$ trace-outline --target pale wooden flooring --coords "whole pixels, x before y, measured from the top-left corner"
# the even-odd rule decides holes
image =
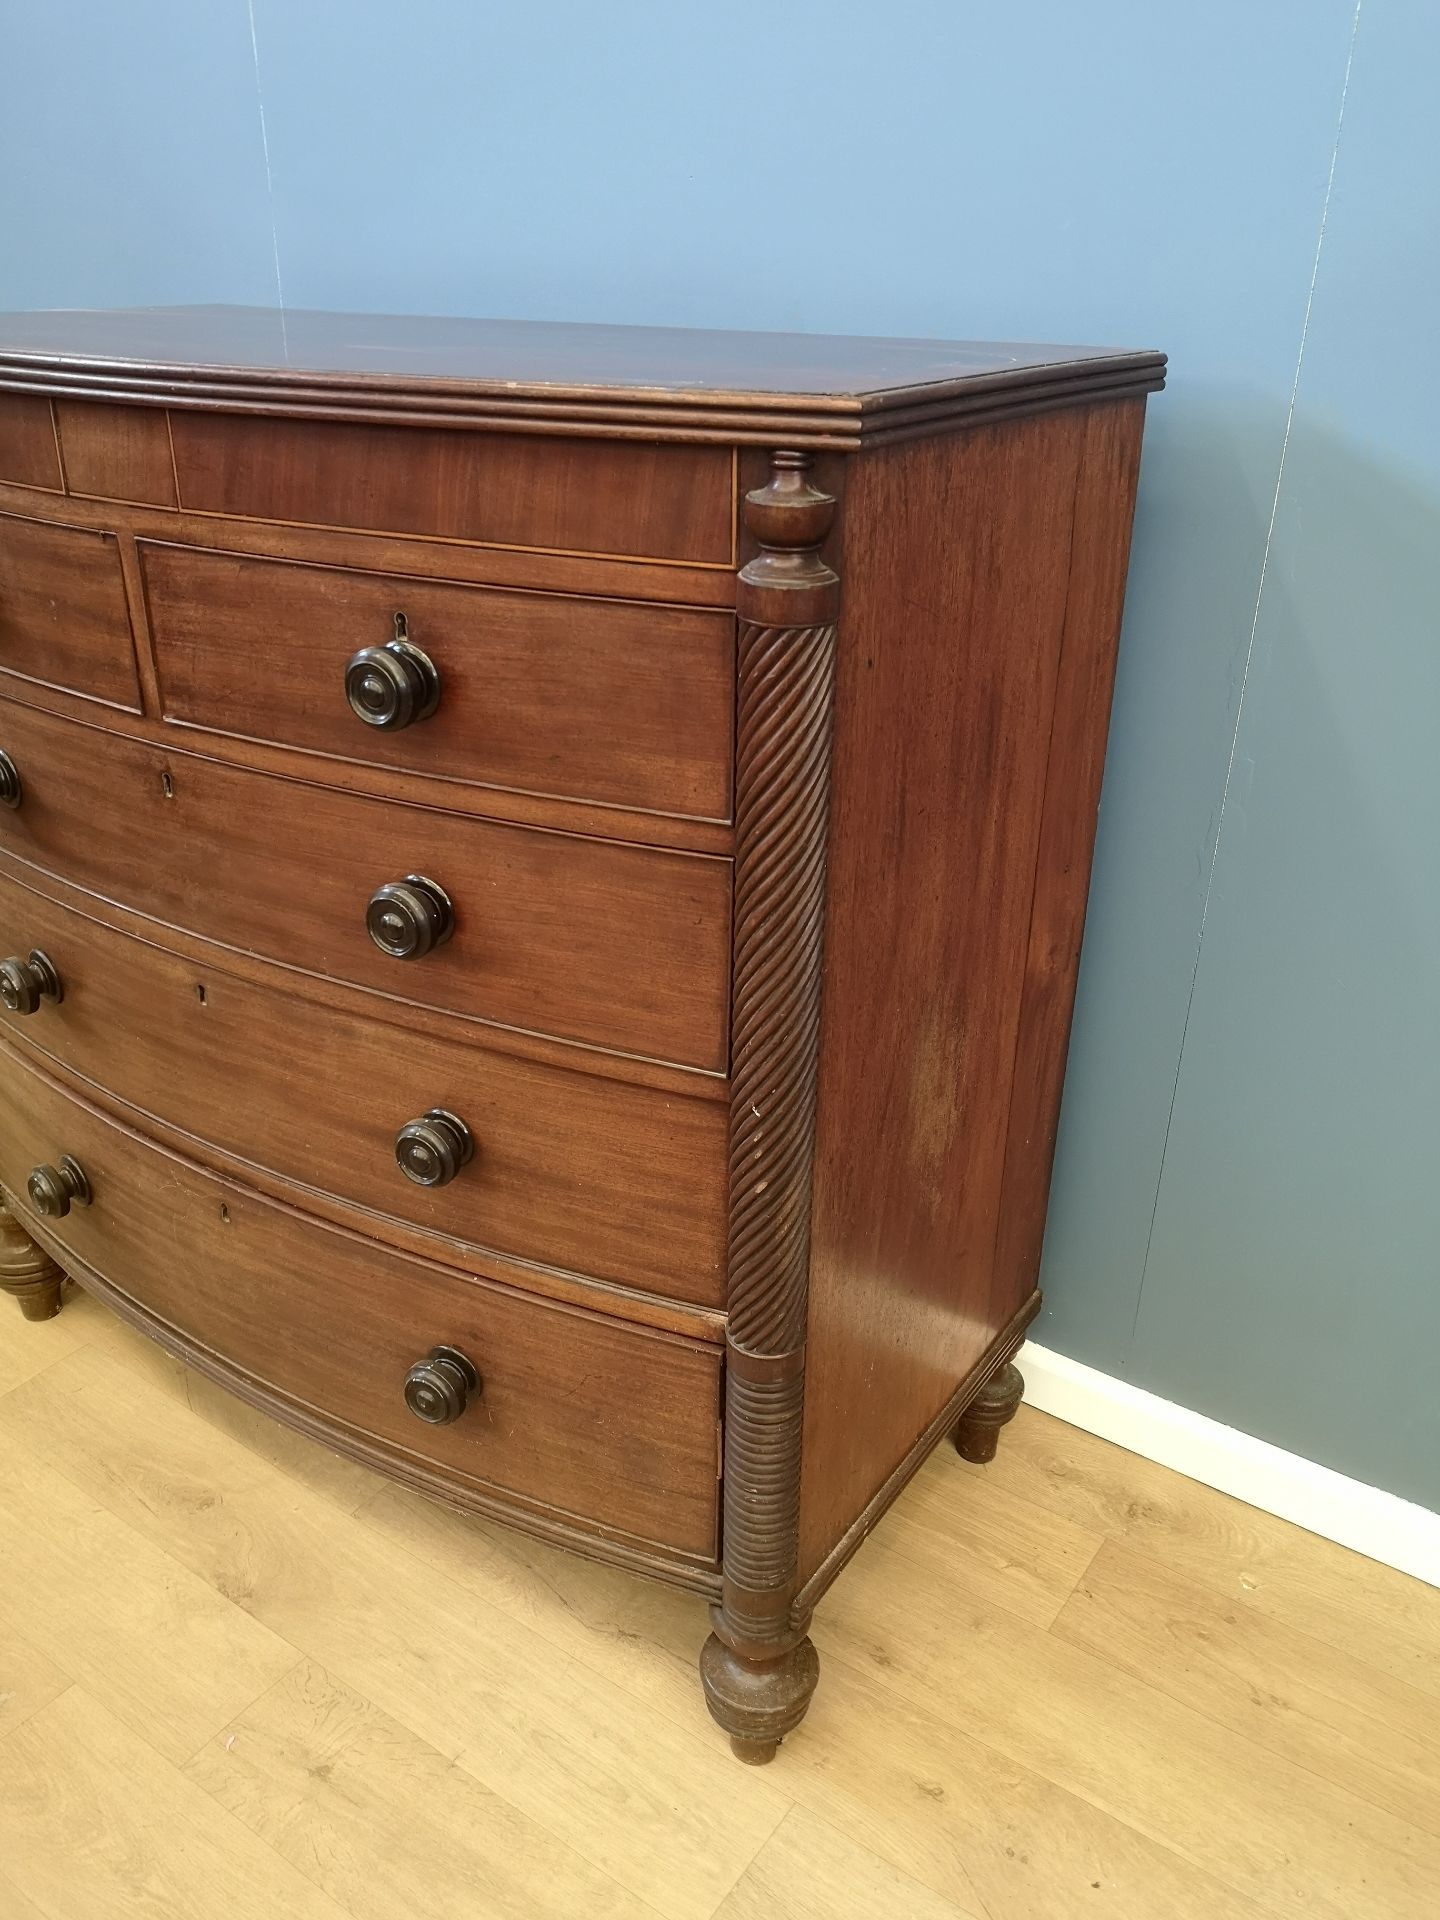
[[[830,1596],[815,1629],[825,1671],[811,1717],[768,1770],[741,1768],[703,1715],[693,1664],[705,1627],[701,1604],[450,1515],[266,1423],[75,1296],[57,1321],[33,1327],[0,1301],[0,1908],[4,1920],[480,1920],[709,1920],[1263,1920],[1375,1920],[1440,1915],[1440,1593],[1026,1410],[983,1471],[941,1450]]]

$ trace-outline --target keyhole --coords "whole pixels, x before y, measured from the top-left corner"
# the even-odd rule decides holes
[[[219,1207],[219,1215],[220,1219],[223,1224],[229,1224],[231,1217],[228,1207],[225,1203],[221,1203]]]
[[[397,610],[393,615],[394,635],[396,640],[405,641],[408,637],[408,623],[406,613]]]
[[[161,776],[161,782],[163,795],[166,800],[171,800],[174,796],[174,784],[170,771],[164,770]]]
[[[207,991],[203,982],[197,982],[195,985],[195,992],[197,999],[201,1005],[207,1004]]]

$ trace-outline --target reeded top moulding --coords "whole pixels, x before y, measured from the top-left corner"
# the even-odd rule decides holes
[[[840,450],[887,444],[958,426],[1068,405],[1142,395],[1164,385],[1165,357],[1159,353],[1037,345],[347,314],[230,305],[0,314],[0,391],[322,419]]]

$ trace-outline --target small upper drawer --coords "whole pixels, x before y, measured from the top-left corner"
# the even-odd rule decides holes
[[[140,550],[165,715],[172,721],[372,764],[539,794],[712,820],[730,817],[734,617],[723,612],[498,590],[144,542]],[[358,651],[391,648],[375,665],[402,677],[399,690],[382,679],[372,725],[347,703],[347,666]],[[352,680],[350,690],[364,708],[365,688]],[[397,635],[412,652],[396,658]]]
[[[23,797],[18,809],[0,808],[0,849],[142,914],[216,942],[425,1007],[702,1069],[723,1071],[728,1055],[731,864],[722,858],[517,826],[285,779],[162,747],[6,702],[0,705],[0,747],[12,757]]]
[[[64,490],[53,418],[48,397],[0,392],[0,482],[58,492]]]
[[[111,534],[0,513],[0,671],[39,686],[78,693],[130,711],[140,711],[141,703],[130,622],[116,538]]]
[[[554,1510],[580,1524],[637,1537],[708,1563],[715,1547],[721,1360],[717,1349],[539,1298],[382,1248],[360,1236],[324,1226],[160,1148],[69,1095],[0,1046],[0,1182],[27,1222],[36,1219],[26,1192],[31,1171],[71,1158],[88,1182],[89,1199],[38,1223],[49,1241],[176,1331],[187,1345],[282,1402],[274,1408],[371,1441],[389,1458],[422,1462],[463,1498],[467,1486]],[[429,1425],[406,1404],[407,1371],[438,1345],[459,1349],[480,1376],[457,1418]]]
[[[179,504],[189,510],[296,524],[455,540],[475,544],[728,567],[734,558],[734,461],[730,448],[409,426],[363,425],[175,410],[170,421]]]

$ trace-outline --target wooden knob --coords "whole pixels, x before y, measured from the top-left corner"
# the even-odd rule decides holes
[[[452,937],[454,920],[452,904],[442,888],[423,876],[409,875],[404,880],[386,883],[373,894],[367,906],[366,926],[373,943],[388,955],[401,960],[422,957]]]
[[[0,804],[13,809],[18,808],[22,798],[22,787],[18,771],[9,754],[0,749]]]
[[[31,1171],[27,1183],[28,1196],[36,1211],[46,1217],[57,1218],[67,1215],[73,1204],[88,1205],[92,1197],[89,1181],[83,1170],[74,1159],[67,1155],[60,1158],[58,1165],[42,1164]]]
[[[395,1140],[395,1157],[400,1168],[409,1180],[423,1187],[445,1186],[473,1159],[475,1152],[474,1138],[465,1122],[447,1110],[435,1108],[401,1128]]]
[[[21,1015],[30,1015],[37,1011],[43,998],[58,1004],[63,997],[62,985],[53,964],[42,951],[35,949],[30,952],[27,960],[14,955],[0,962],[0,1002],[7,1011]]]
[[[427,655],[404,639],[397,638],[383,645],[363,648],[352,657],[345,670],[345,694],[351,710],[363,723],[381,730],[399,730],[432,715],[440,701],[440,673]]]
[[[432,1348],[428,1356],[411,1367],[405,1377],[404,1396],[409,1410],[428,1425],[445,1425],[457,1420],[465,1410],[470,1396],[480,1390],[480,1377],[472,1362],[459,1350],[446,1346]]]

